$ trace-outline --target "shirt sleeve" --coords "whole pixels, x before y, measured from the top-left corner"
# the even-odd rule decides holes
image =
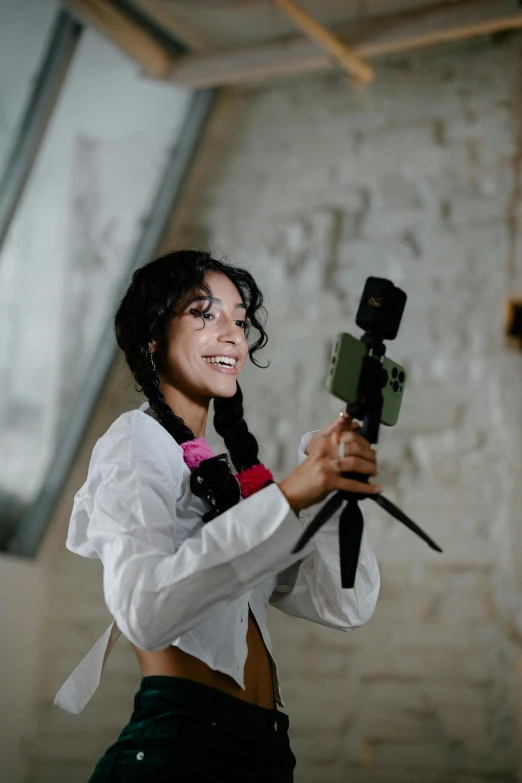
[[[310,543],[314,546],[311,552],[302,552],[300,560],[278,574],[275,588],[270,600],[270,604],[288,614],[341,630],[348,631],[364,624],[372,617],[379,594],[380,582],[378,564],[365,531],[362,536],[360,553],[355,581],[353,588],[342,588],[340,576],[338,526],[341,509],[314,535]],[[300,513],[302,526],[306,527],[323,504],[317,504]],[[307,457],[305,450],[315,431],[303,436],[297,457],[300,465]]]
[[[70,529],[67,548],[88,557],[99,557],[103,565],[103,585],[106,604],[123,634],[140,649],[160,650],[211,615],[217,605],[238,596],[295,562],[299,556],[290,553],[302,530],[297,518],[277,484],[270,485],[199,528],[194,517],[194,533],[177,546],[176,496],[184,467],[180,448],[177,460],[162,459],[162,453],[146,443],[137,444],[132,432],[113,438],[112,444],[101,449],[91,464],[87,482],[76,496],[73,514],[76,524]]]

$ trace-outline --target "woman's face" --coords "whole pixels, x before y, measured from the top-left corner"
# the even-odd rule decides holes
[[[248,347],[245,331],[246,307],[238,290],[226,275],[209,271],[205,276],[205,282],[212,294],[210,309],[205,313],[210,301],[204,292],[197,293],[171,321],[166,352],[161,358],[161,374],[166,381],[194,400],[205,402],[214,397],[232,397],[236,392],[236,380],[248,354]],[[227,363],[219,363],[219,357]]]

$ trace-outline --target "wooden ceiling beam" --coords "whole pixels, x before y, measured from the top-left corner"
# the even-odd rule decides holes
[[[172,7],[167,7],[156,0],[134,0],[134,5],[147,15],[151,20],[177,40],[187,46],[188,49],[195,52],[204,50],[210,48],[209,43],[205,36],[200,29],[187,20]]]
[[[463,0],[455,3],[441,3],[430,8],[386,16],[368,18],[333,32],[348,45],[352,53],[362,58],[371,58],[513,29],[522,28],[522,11],[517,9],[513,0]],[[306,38],[302,36],[240,48],[216,50],[207,53],[182,55],[174,62],[168,79],[187,88],[204,88],[245,83],[258,80],[333,68],[331,57]]]
[[[367,84],[374,80],[374,71],[363,58],[353,53],[349,46],[338,38],[303,9],[293,0],[273,0],[274,4],[278,7],[307,35],[328,53],[359,83]]]
[[[170,74],[174,60],[171,55],[157,42],[150,37],[142,28],[105,0],[65,0],[65,4],[85,23],[95,28],[140,65],[148,76],[159,79],[164,79]]]

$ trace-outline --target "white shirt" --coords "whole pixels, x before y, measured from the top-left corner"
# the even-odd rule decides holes
[[[269,485],[204,525],[200,519],[210,506],[190,491],[190,471],[184,462],[182,449],[158,421],[145,413],[147,402],[138,409],[122,414],[94,446],[87,479],[75,497],[66,546],[72,552],[102,561],[104,598],[114,621],[60,689],[54,702],[64,710],[78,714],[96,691],[107,658],[120,632],[142,650],[160,650],[173,645],[205,662],[211,668],[231,676],[242,689],[247,651],[246,636],[250,606],[270,655],[272,648],[265,620],[268,603],[288,614],[349,632],[364,623],[373,615],[380,584],[378,565],[367,538],[363,535],[354,589],[343,589],[339,578],[338,513],[331,518],[298,555],[289,553],[319,506],[311,507],[297,517],[276,483]],[[275,701],[283,707],[275,663],[272,658]],[[305,449],[314,432],[301,439],[299,463],[306,459]]]

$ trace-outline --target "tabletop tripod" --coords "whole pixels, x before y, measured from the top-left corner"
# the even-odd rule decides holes
[[[392,368],[389,373],[384,365],[385,346],[383,339],[395,339],[406,300],[406,294],[394,286],[390,281],[378,278],[368,278],[356,318],[357,325],[367,329],[358,344],[362,361],[355,371],[357,376],[354,380],[352,366],[357,363],[350,361],[350,365],[342,367],[335,351],[330,376],[330,389],[347,401],[346,412],[364,423],[358,432],[372,444],[377,443],[381,421],[388,424],[397,421],[400,400],[392,400],[396,408],[382,417],[386,393],[401,390],[405,379],[405,371],[394,363],[388,362],[387,368]],[[369,495],[350,493],[340,491],[329,499],[319,511],[302,535],[293,549],[293,553],[298,553],[346,500],[347,502],[340,515],[339,530],[341,583],[344,588],[354,587],[364,522],[359,502],[367,498],[371,499],[424,540],[434,550],[442,552],[441,548],[413,521],[391,501],[382,495]],[[369,477],[354,473],[342,473],[344,477],[367,482]],[[357,341],[349,335],[341,335],[350,339],[349,343],[352,348]],[[350,392],[343,394],[343,388],[351,388]],[[349,401],[353,395],[356,388],[355,401]]]

